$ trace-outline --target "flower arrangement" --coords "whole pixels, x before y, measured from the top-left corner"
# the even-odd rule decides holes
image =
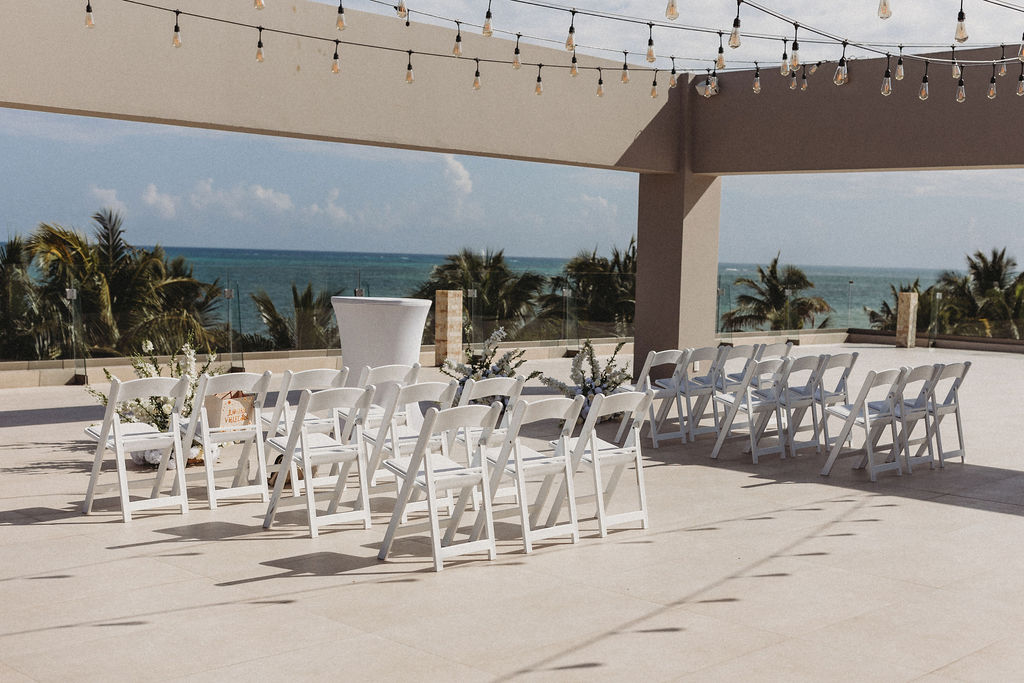
[[[587,339],[583,344],[579,352],[574,358],[571,366],[570,377],[574,385],[570,385],[551,377],[542,377],[541,382],[547,386],[556,389],[569,398],[584,394],[586,400],[581,415],[581,419],[586,419],[594,396],[601,394],[610,394],[621,385],[631,380],[631,374],[626,367],[617,367],[616,357],[626,341],[619,342],[603,368],[598,361],[591,341]]]
[[[515,377],[520,367],[526,362],[523,358],[525,349],[511,349],[497,357],[498,345],[507,335],[503,327],[498,327],[485,342],[482,355],[475,355],[468,344],[465,350],[466,362],[454,362],[447,358],[440,369],[445,374],[460,381],[456,401],[461,394],[462,388],[468,379],[478,380],[495,377]],[[528,380],[541,376],[541,371],[533,371],[527,376]]]
[[[211,353],[205,363],[199,368],[196,359],[196,352],[190,342],[185,343],[178,352],[172,354],[166,367],[162,367],[153,352],[155,347],[150,340],[144,340],[141,346],[141,354],[132,354],[131,365],[137,378],[164,376],[176,378],[188,377],[188,386],[181,413],[181,418],[187,418],[191,415],[193,401],[200,374],[220,374],[222,369],[212,367],[217,355]],[[173,400],[165,397],[152,397],[144,400],[138,399],[121,403],[117,408],[118,415],[122,421],[151,424],[162,432],[170,430],[170,416],[173,411]],[[132,453],[133,461],[137,464],[158,465],[162,452],[157,450]],[[105,407],[108,402],[107,395],[91,386],[87,386],[86,391]],[[104,367],[104,373],[108,381],[113,379],[112,373]],[[193,449],[195,458],[200,455],[197,449]]]

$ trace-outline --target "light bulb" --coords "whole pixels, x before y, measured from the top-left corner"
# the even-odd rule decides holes
[[[897,61],[896,69],[895,74],[895,78],[897,81],[901,81],[905,78],[905,73],[904,64],[902,56],[900,56]]]
[[[892,91],[892,81],[890,69],[886,69],[883,79],[880,91],[883,96],[887,96],[891,95]]]
[[[579,73],[578,68],[578,60],[574,51],[571,62],[570,73],[571,77],[577,77]]]
[[[841,58],[837,67],[833,80],[835,85],[840,86],[845,83],[848,77],[846,62],[845,58]]]
[[[657,83],[656,76],[652,82],[652,85],[650,94],[651,98],[657,98],[658,96]]]
[[[703,93],[702,93],[705,98],[708,99],[712,97],[714,93],[709,76],[706,79],[704,84]]]
[[[1018,52],[1018,60],[1022,62],[1024,62],[1024,35],[1022,35],[1022,40],[1021,45]]]
[[[677,77],[677,73],[674,64],[670,73],[669,83],[669,87],[673,88],[677,87],[678,81]]]
[[[514,52],[514,56],[512,64],[513,68],[517,70],[521,68],[520,51],[519,42],[522,34],[517,34],[515,47]]]
[[[603,97],[604,95],[603,80],[603,76],[601,71],[599,68],[599,76],[597,88],[596,93],[597,97]]]
[[[679,13],[676,0],[668,0],[665,15],[667,19],[675,21],[679,17]]]
[[[1016,94],[1019,96],[1024,96],[1024,72],[1019,76],[1018,83]]]
[[[93,16],[93,11],[91,7],[91,3],[87,1],[85,20],[85,27],[90,28],[94,28],[95,24]]]
[[[625,84],[629,83],[630,78],[629,75],[629,69],[627,61],[628,57],[628,52],[624,54],[624,61],[621,74],[621,83]]]
[[[800,65],[799,50],[799,44],[795,35],[792,47],[792,53],[789,66],[791,71],[794,71],[798,69]]]
[[[567,38],[565,44],[565,48],[567,51],[571,51],[575,50],[575,28],[574,26],[575,10],[571,10],[571,21]]]
[[[543,93],[542,78],[538,73],[535,89],[535,94],[539,96]]]
[[[797,76],[795,72],[791,72],[790,77],[789,90],[796,90],[798,86]]]
[[[652,63],[656,61],[656,56],[654,47],[654,43],[652,38],[650,38],[648,44],[646,55],[647,62]]]
[[[343,1],[339,2],[336,25],[338,30],[341,31],[346,28],[344,7],[343,6]]]
[[[485,19],[482,29],[482,35],[486,37],[493,37],[492,17],[492,13],[489,7],[486,12]]]
[[[457,35],[456,35],[452,51],[453,56],[460,57],[462,54],[462,45],[461,26],[458,21],[457,24]]]
[[[761,90],[761,85],[759,68],[755,68],[755,73],[753,81],[752,89],[755,94],[760,94]]]
[[[395,8],[396,9],[396,13],[399,18],[406,18],[408,11],[404,0],[399,0],[399,1]]]
[[[966,94],[964,82],[963,78],[959,78],[956,94],[956,101],[959,103],[963,103],[966,99]]]
[[[928,78],[926,74],[922,80],[918,95],[919,99],[923,101],[927,100],[929,96],[929,89]]]
[[[954,62],[952,66],[952,77],[955,79],[959,79],[962,74],[962,69],[958,63]]]
[[[710,86],[713,94],[719,94],[719,80],[716,72],[711,73]]]
[[[254,8],[258,10],[261,10],[265,8],[265,4],[264,0],[254,0]]]
[[[334,74],[340,74],[340,62],[339,58],[338,47],[339,41],[335,41],[336,44],[333,56],[331,71]]]
[[[955,41],[959,43],[965,43],[968,39],[965,23],[965,13],[962,8],[958,13],[956,29],[954,37]]]
[[[1005,62],[1004,62],[1000,64],[998,72],[998,76],[1001,77],[1005,77],[1007,74],[1007,67]]]
[[[181,37],[180,28],[178,22],[178,18],[180,11],[175,10],[175,22],[172,40],[172,46],[176,48],[180,48],[182,44]]]
[[[780,67],[780,74],[784,76],[788,76],[790,71],[789,62],[789,58],[786,47],[786,43],[784,41],[784,50]]]
[[[481,81],[479,69],[476,69],[474,77],[473,85],[472,86],[475,91],[481,89]]]
[[[809,66],[808,73],[808,75],[813,75],[818,69],[821,63],[822,62],[817,62]]]
[[[262,63],[264,60],[263,46],[262,37],[262,27],[258,27],[259,35],[257,46],[256,57],[256,61]]]
[[[892,15],[889,0],[880,0],[878,8],[878,17],[881,19],[889,19]]]
[[[407,70],[405,79],[407,84],[412,84],[414,81],[414,74],[413,67],[411,63],[411,59],[412,51],[408,51],[409,59],[407,66]]]
[[[741,38],[740,29],[741,23],[740,18],[738,15],[734,20],[728,43],[730,48],[739,48],[741,44]]]
[[[989,88],[987,92],[987,98],[991,100],[996,98],[997,94],[997,89],[996,78],[997,77],[993,76],[990,81]]]
[[[801,91],[808,91],[808,80],[807,73],[803,73],[801,79],[801,88],[800,86]]]
[[[726,69],[726,64],[724,56],[724,50],[720,45],[719,50],[715,64],[715,69]]]

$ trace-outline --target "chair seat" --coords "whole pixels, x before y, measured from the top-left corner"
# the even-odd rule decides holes
[[[135,451],[161,449],[173,444],[173,432],[162,432],[154,426],[147,423],[129,422],[121,424],[122,444],[125,450],[130,452]],[[102,425],[96,425],[88,426],[84,431],[91,439],[98,442],[101,435]],[[113,429],[106,439],[106,448],[114,450],[114,440]]]
[[[520,443],[518,451],[518,463],[522,468],[524,472],[535,472],[541,469],[560,469],[565,465],[562,457],[555,451],[547,451],[541,452]],[[496,464],[501,449],[496,447],[487,447],[484,451],[489,463]],[[510,457],[504,469],[506,473],[515,475],[517,466],[516,459]]]
[[[303,420],[303,424],[308,427],[321,426],[331,428],[334,423],[333,419],[329,417],[319,417],[315,415],[306,415]],[[265,432],[275,427],[271,424],[272,418],[264,414],[261,418],[261,422]]]
[[[309,456],[313,464],[317,464],[325,462],[336,462],[348,460],[355,460],[358,456],[358,446],[354,444],[343,444],[327,434],[319,432],[307,433],[305,442],[309,449]],[[274,437],[267,440],[267,444],[271,446],[274,450],[282,453],[287,450],[288,437]],[[301,437],[296,443],[293,458],[300,463],[303,456],[303,441]]]
[[[482,482],[482,470],[478,467],[467,467],[439,453],[432,453],[428,455],[434,474],[435,486],[439,488],[453,488],[471,485]],[[404,478],[408,476],[408,468],[413,456],[403,456],[385,460],[383,464],[385,468]],[[425,469],[416,473],[415,484],[421,488],[426,488],[426,474]]]
[[[636,454],[632,448],[623,448],[597,437],[594,438],[597,448],[597,458],[603,463],[607,461],[614,463],[619,461],[624,462],[632,462]],[[581,462],[592,465],[594,461],[594,455],[588,447],[584,452],[581,458]],[[578,441],[578,437],[573,437],[568,440],[568,447],[570,451],[574,450]],[[551,445],[555,445],[554,441]]]

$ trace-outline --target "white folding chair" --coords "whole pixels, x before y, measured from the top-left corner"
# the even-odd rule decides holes
[[[717,391],[733,392],[741,381],[748,368],[757,361],[756,356],[761,349],[763,345],[748,345],[730,346],[724,345],[719,348],[719,353],[713,371],[715,375],[715,383]]]
[[[411,455],[389,458],[383,464],[402,483],[378,557],[386,560],[395,538],[429,529],[435,570],[441,571],[447,558],[486,550],[490,559],[495,559],[497,554],[494,536],[492,510],[490,496],[484,494],[482,508],[486,538],[473,538],[457,543],[453,541],[459,517],[449,518],[444,538],[441,533],[439,503],[443,496],[457,492],[459,500],[471,496],[475,489],[489,486],[488,460],[480,455],[479,442],[489,437],[497,422],[501,409],[500,403],[496,402],[489,407],[481,405],[459,406],[440,411],[430,407],[424,417],[422,428]],[[403,526],[406,508],[415,489],[425,496],[428,518],[425,523],[414,523]],[[450,457],[448,446],[460,432],[467,435],[467,447],[473,455],[469,466],[457,462]]]
[[[749,364],[738,382],[729,385],[731,390],[715,392],[714,400],[723,407],[723,416],[719,426],[719,433],[711,454],[712,459],[717,459],[725,440],[732,434],[736,418],[740,412],[744,413],[753,463],[757,465],[759,456],[777,453],[785,458],[785,444],[779,399],[783,380],[793,359],[775,358]],[[768,424],[774,415],[776,422],[778,441],[775,446],[762,446],[761,442],[766,433]]]
[[[568,440],[574,473],[582,466],[592,471],[600,536],[605,537],[610,526],[640,521],[642,528],[648,528],[648,515],[640,439],[640,432],[654,396],[653,389],[646,392],[624,392],[608,396],[598,395],[594,397],[579,436]],[[638,509],[614,514],[607,512],[610,502],[625,469],[630,463],[634,466],[638,497]],[[623,413],[631,424],[624,441],[609,442],[597,437],[597,426],[601,419]],[[569,491],[564,481],[556,495],[546,523],[552,527],[557,521],[563,498]],[[612,468],[606,485],[604,482],[603,468]]]
[[[316,392],[304,390],[287,437],[277,436],[267,440],[268,449],[283,454],[279,472],[287,471],[294,462],[299,461],[302,467],[307,516],[311,538],[317,538],[319,526],[356,520],[362,522],[365,529],[371,525],[368,489],[368,467],[366,445],[362,437],[362,426],[371,405],[374,389],[372,385],[365,389],[353,387],[327,389]],[[359,493],[353,510],[342,512],[337,511],[348,482],[350,470],[355,464]],[[273,522],[284,484],[283,477],[279,476],[269,503],[263,526],[269,529]],[[317,485],[332,485],[333,493],[325,514],[317,513],[315,496]],[[320,478],[313,476],[316,468],[331,465],[332,476]],[[319,427],[325,418],[334,423],[329,434]],[[349,417],[342,423],[341,409],[347,410]]]
[[[411,365],[402,365],[398,364],[372,367],[364,366],[361,371],[355,386],[364,388],[372,384],[376,388],[374,405],[372,406],[366,422],[366,427],[376,427],[383,418],[386,407],[400,387],[417,382],[421,367],[418,362]]]
[[[263,502],[268,502],[269,497],[262,425],[262,413],[272,374],[268,371],[262,374],[254,373],[231,373],[213,376],[202,374],[199,379],[188,424],[180,426],[184,433],[183,444],[187,450],[195,443],[203,448],[206,485],[210,509],[216,509],[219,501],[223,499],[259,495]],[[233,391],[238,391],[254,395],[254,412],[251,423],[242,425],[214,426],[210,425],[205,404],[206,397]],[[223,458],[223,445],[242,442],[242,449],[233,471],[233,478],[230,485],[218,488],[216,478],[229,470],[217,468]],[[255,444],[257,469],[255,482],[250,477],[249,455]],[[211,455],[215,450],[220,454],[216,459]]]
[[[526,554],[532,553],[533,544],[541,540],[568,535],[575,544],[579,537],[572,464],[568,442],[586,399],[580,395],[572,399],[563,397],[544,399],[530,403],[520,400],[514,406],[508,429],[500,446],[482,446],[482,452],[488,460],[491,479],[490,488],[492,504],[503,478],[514,479],[517,503],[516,508],[492,513],[495,519],[507,516],[518,516]],[[538,527],[537,523],[543,510],[543,503],[548,497],[554,482],[559,476],[567,487],[569,521]],[[541,450],[525,442],[523,434],[524,425],[530,432],[531,441],[544,442],[544,436],[537,431],[538,426],[543,427],[545,423],[555,423],[558,433],[553,446]],[[529,503],[528,480],[542,479],[533,506]],[[485,519],[478,515],[473,531],[473,538],[479,537]],[[453,516],[462,514],[458,506]]]
[[[959,390],[972,364],[968,361],[945,365],[938,375],[929,406],[929,413],[932,419],[932,429],[936,444],[936,449],[940,468],[944,468],[945,459],[959,457],[963,463],[965,459],[965,448],[959,398]],[[944,417],[951,414],[954,416],[957,430],[957,450],[946,451],[943,447],[940,425]],[[922,445],[918,451],[917,455],[921,454]],[[937,397],[943,396],[942,401]]]
[[[853,352],[830,355],[822,369],[821,376],[821,382],[815,393],[815,399],[818,404],[819,418],[821,422],[820,431],[823,435],[826,450],[830,447],[829,424],[827,408],[834,405],[844,405],[850,403],[848,383],[848,379],[860,353]]]
[[[843,426],[839,434],[829,445],[832,449],[820,474],[827,476],[856,427],[864,431],[864,444],[862,448],[851,451],[845,455],[863,454],[857,469],[866,467],[871,481],[876,481],[879,472],[895,469],[898,475],[902,475],[902,465],[899,458],[900,442],[897,432],[897,421],[895,409],[906,373],[905,367],[880,372],[870,371],[854,403],[829,405],[826,409],[828,414],[843,419]],[[887,426],[890,430],[892,442],[888,444],[881,444],[880,439]]]
[[[131,511],[168,507],[179,507],[182,514],[189,512],[185,479],[185,457],[181,442],[179,405],[187,392],[188,378],[151,377],[122,382],[116,378],[112,378],[103,423],[86,428],[85,434],[97,442],[94,460],[82,513],[91,513],[104,457],[107,451],[114,452],[123,522],[131,522]],[[133,422],[122,423],[117,411],[119,404],[134,402],[171,407],[169,429],[163,432],[152,424]],[[157,471],[158,476],[151,480],[129,482],[125,460],[132,452],[162,450],[163,454]],[[160,475],[166,468],[173,453],[176,483],[170,496],[160,496]],[[152,485],[150,498],[131,500],[129,486],[138,484]]]
[[[779,404],[786,417],[786,435],[791,456],[796,457],[799,449],[814,446],[819,453],[822,451],[818,415],[818,405],[815,394],[820,385],[823,369],[828,359],[828,354],[819,356],[805,356],[793,359],[790,365],[779,394]],[[796,436],[803,428],[801,426],[808,409],[812,418],[810,427],[813,431],[813,441],[799,441]]]
[[[913,473],[913,465],[928,463],[930,468],[934,467],[934,455],[932,425],[929,419],[929,406],[933,401],[935,384],[943,366],[938,364],[907,368],[901,390],[894,407],[896,417],[899,422],[899,437],[908,473]],[[924,423],[924,436],[915,440],[912,435],[918,423]],[[920,445],[925,447],[927,455],[921,449],[911,457],[910,450],[912,445]]]
[[[512,408],[521,396],[526,380],[524,376],[518,375],[514,377],[497,377],[475,380],[471,378],[466,380],[458,397],[458,405],[463,406],[475,403],[490,405],[495,400],[501,400],[503,411],[499,426],[502,430],[508,427],[509,419],[509,414]]]
[[[755,356],[755,360],[759,361],[774,358],[785,358],[790,357],[793,345],[792,341],[779,342],[768,344],[760,344]]]
[[[692,349],[680,350],[672,349],[661,351],[650,351],[635,383],[622,385],[615,392],[634,391],[646,392],[649,388],[654,391],[654,400],[649,410],[649,434],[654,448],[658,448],[660,441],[679,437],[684,444],[686,440],[683,399],[680,389],[684,366],[688,364]],[[678,420],[678,429],[673,432],[663,432],[662,428],[669,417],[673,406],[675,406]],[[671,373],[669,377],[652,380],[650,375],[653,369],[671,365]],[[628,420],[622,420],[615,440],[620,442],[629,426]],[[660,401],[656,412],[655,403]]]
[[[689,357],[683,366],[678,385],[679,391],[685,400],[686,410],[686,429],[690,441],[694,441],[697,435],[710,432],[717,433],[717,416],[713,414],[712,427],[701,427],[700,424],[705,417],[706,409],[712,398],[715,388],[716,367],[715,362],[722,351],[719,347],[702,347],[691,349]]]
[[[270,436],[286,435],[294,419],[295,407],[288,398],[290,392],[314,391],[345,386],[349,372],[348,368],[337,369],[313,369],[295,372],[288,370],[284,372],[273,410],[268,414],[265,410],[262,418],[263,430]],[[310,414],[309,420],[314,421],[318,419]],[[325,425],[330,426],[331,421],[327,420]]]

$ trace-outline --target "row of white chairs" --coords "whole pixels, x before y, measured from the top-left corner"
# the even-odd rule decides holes
[[[186,381],[158,377],[112,383],[104,423],[86,430],[98,443],[84,510],[91,511],[104,453],[114,451],[123,518],[129,522],[132,511],[172,505],[188,512],[187,481],[184,470],[186,446],[195,443],[207,450],[222,443],[242,442],[240,458],[229,468],[230,486],[218,484],[223,464],[206,457],[203,476],[211,510],[224,498],[257,496],[267,504],[264,527],[273,525],[288,477],[295,497],[304,494],[310,536],[315,537],[322,525],[356,521],[371,526],[369,498],[375,491],[391,489],[397,499],[380,556],[386,558],[394,538],[429,526],[437,570],[448,556],[485,549],[494,557],[493,508],[495,498],[511,492],[516,505],[499,513],[518,517],[526,552],[538,540],[564,534],[576,542],[579,532],[572,473],[584,468],[592,471],[600,535],[604,536],[611,525],[637,521],[647,526],[639,432],[648,412],[654,392],[631,392],[595,398],[578,437],[571,437],[585,399],[546,399],[530,403],[520,400],[524,377],[466,381],[456,402],[458,382],[417,382],[419,366],[364,368],[357,387],[344,387],[348,370],[316,370],[284,374],[275,407],[265,408],[271,374],[243,373],[200,377],[190,418],[182,419]],[[254,394],[253,424],[235,427],[209,426],[204,403],[207,395],[238,390]],[[132,450],[165,449],[149,498],[132,501],[124,461]],[[169,430],[121,420],[115,408],[121,401],[173,401]],[[636,509],[613,515],[606,508],[627,465],[635,470],[638,498]],[[626,437],[606,442],[597,436],[598,421],[623,413]],[[479,511],[468,541],[453,543],[460,519],[470,505]],[[548,441],[521,438],[521,430],[550,420],[557,424]],[[162,495],[162,476],[172,455],[176,474],[169,495]],[[426,523],[408,524],[409,512],[426,511]],[[447,527],[441,536],[439,508],[448,507]],[[348,486],[358,487],[354,501],[342,503]],[[330,493],[324,513],[316,489]],[[278,472],[272,491],[267,487],[267,474]],[[250,473],[251,449],[255,449],[256,473]],[[539,486],[532,497],[527,490],[527,480]],[[302,390],[297,403],[287,400],[296,390]],[[606,481],[601,468],[611,469]]]

